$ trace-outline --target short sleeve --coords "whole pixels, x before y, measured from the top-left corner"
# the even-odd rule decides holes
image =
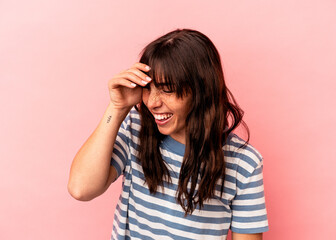
[[[239,163],[237,167],[236,186],[236,194],[231,203],[232,214],[231,229],[233,232],[240,233],[258,233],[265,232],[269,230],[266,207],[265,204],[263,177],[263,158],[250,144],[250,148],[236,155],[239,159]]]
[[[130,112],[123,121],[118,131],[117,136],[115,141],[111,159],[110,164],[112,166],[114,166],[117,172],[117,178],[122,174],[124,173],[125,167],[127,162],[129,150],[130,134],[130,123],[131,121],[130,116]]]

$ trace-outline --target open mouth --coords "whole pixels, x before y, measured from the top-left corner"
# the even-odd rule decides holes
[[[170,121],[171,117],[172,119],[173,114],[169,113],[170,114],[153,114],[155,119],[155,122],[159,125],[163,125]]]

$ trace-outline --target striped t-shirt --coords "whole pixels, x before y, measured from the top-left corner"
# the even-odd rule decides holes
[[[122,123],[117,136],[112,156],[111,163],[117,170],[118,176],[123,175],[122,191],[115,212],[111,239],[147,239],[164,240],[217,239],[226,239],[229,229],[238,233],[258,233],[268,231],[268,222],[265,204],[263,178],[263,159],[260,153],[250,144],[238,151],[238,147],[244,143],[242,139],[232,132],[223,148],[226,164],[226,173],[223,194],[220,198],[220,185],[218,184],[215,197],[205,201],[202,209],[196,208],[191,215],[184,216],[184,212],[181,206],[176,202],[176,193],[180,169],[185,149],[185,145],[168,136],[161,142],[160,149],[163,159],[168,166],[172,180],[171,184],[164,182],[164,192],[159,186],[156,194],[150,194],[148,187],[144,182],[144,176],[142,168],[137,159],[138,154],[137,150],[139,143],[140,115],[133,107]]]

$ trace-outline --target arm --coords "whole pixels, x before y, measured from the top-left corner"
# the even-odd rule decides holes
[[[262,235],[263,237],[262,233],[250,234],[241,234],[233,232],[232,233],[232,240],[262,240]]]
[[[115,168],[110,165],[114,145],[121,124],[133,106],[141,101],[142,93],[142,87],[146,85],[151,79],[148,80],[148,76],[143,72],[147,72],[151,69],[143,63],[135,63],[132,67],[116,75],[109,81],[108,86],[111,100],[99,124],[95,130],[79,150],[74,159],[71,166],[68,187],[69,193],[76,199],[84,201],[88,201],[102,194],[116,178],[118,174]]]
[[[97,127],[79,150],[74,159],[71,166],[68,187],[69,192],[76,200],[88,201],[102,194],[116,178],[117,173],[114,167],[110,165],[111,157],[115,140],[120,126],[123,120],[126,116],[128,112],[127,110],[120,110],[113,108],[112,104],[110,103],[107,108],[102,119]]]

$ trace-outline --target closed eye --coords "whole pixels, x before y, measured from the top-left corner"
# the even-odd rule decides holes
[[[173,93],[173,91],[172,90],[168,90],[170,89],[165,85],[163,86],[162,86],[161,90],[166,93]]]
[[[173,93],[173,91],[166,89],[162,89],[163,92],[168,93]]]
[[[165,93],[169,94],[175,92],[171,90],[169,90],[169,89],[166,85],[162,85],[158,87],[159,90]],[[150,84],[150,83],[142,87],[145,89],[149,90],[151,89]]]

